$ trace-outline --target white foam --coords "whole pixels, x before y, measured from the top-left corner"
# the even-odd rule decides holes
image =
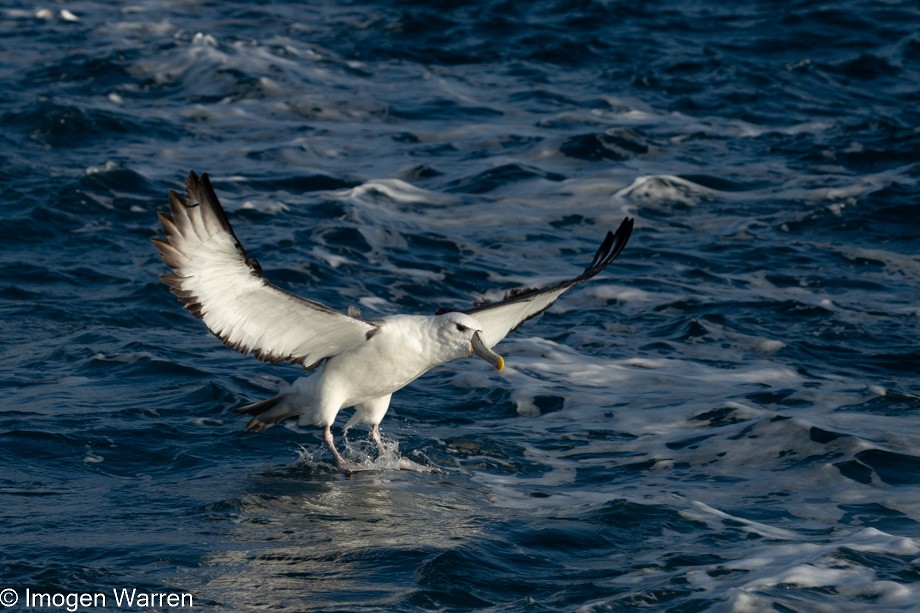
[[[192,424],[199,426],[216,426],[223,425],[224,421],[220,419],[205,417],[192,418]]]
[[[309,252],[312,257],[325,262],[331,267],[335,269],[342,265],[353,265],[357,263],[353,260],[346,257],[333,254],[322,248],[318,247],[313,247]]]
[[[582,290],[582,296],[587,295],[600,300],[614,300],[638,304],[646,304],[654,302],[657,297],[651,292],[637,288],[610,283],[600,280]]]
[[[447,205],[456,199],[443,194],[422,189],[400,179],[378,179],[369,181],[350,189],[341,191],[335,194],[340,198],[353,201],[368,202],[375,202],[378,196],[383,196],[394,202],[404,204],[432,204]]]
[[[107,161],[100,166],[93,166],[87,167],[84,171],[86,175],[91,175],[110,172],[117,170],[121,167],[118,163],[111,161]]]
[[[778,540],[796,540],[800,537],[794,532],[728,514],[699,501],[691,501],[690,508],[680,512],[685,517],[713,525],[711,520],[718,520],[716,527],[720,527],[722,522],[729,521],[733,524],[740,525],[742,530],[763,537]],[[761,563],[755,559],[749,558],[746,562],[756,567]]]
[[[859,541],[870,540],[874,542],[873,548],[860,550],[901,555],[886,545],[893,537],[880,532],[868,535],[862,531],[852,536],[856,542],[841,538],[832,543],[805,543],[777,546],[765,545],[757,547],[750,554],[722,567],[749,571],[740,585],[727,591],[727,599],[733,606],[733,610],[751,610],[747,607],[764,604],[770,600],[759,594],[780,586],[788,593],[801,589],[827,588],[840,596],[863,603],[859,605],[854,603],[852,610],[861,610],[867,601],[890,605],[912,605],[920,592],[915,585],[888,580],[879,580],[875,570],[852,560],[845,561],[838,555],[841,550],[859,548]]]
[[[247,199],[240,206],[241,209],[247,209],[256,210],[263,213],[270,214],[287,213],[291,208],[285,203],[281,201],[267,200],[257,200]]]
[[[786,347],[786,343],[782,341],[773,339],[765,339],[758,341],[755,345],[755,350],[761,353],[769,354],[774,353]]]
[[[212,35],[198,32],[193,36],[192,43],[193,46],[201,46],[213,48],[218,48],[218,44],[217,39]]]
[[[638,176],[632,184],[618,191],[614,196],[642,204],[677,203],[688,205],[697,205],[702,199],[717,197],[718,192],[677,176],[669,175]]]

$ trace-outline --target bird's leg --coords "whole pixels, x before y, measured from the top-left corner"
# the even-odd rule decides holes
[[[384,452],[384,448],[379,427],[380,426],[376,424],[371,426],[370,431],[372,439],[378,448],[378,450],[382,453]]]
[[[399,460],[399,469],[420,472],[440,473],[440,469],[433,467],[424,466],[406,458],[400,457]],[[380,452],[384,453],[384,448],[379,427],[379,425],[372,425],[370,430],[372,439],[377,446]]]
[[[346,461],[337,450],[334,444],[334,440],[331,431],[331,425],[326,425],[323,436],[325,444],[329,449],[335,460],[339,469],[346,474],[351,474],[362,471],[369,470],[361,464]]]

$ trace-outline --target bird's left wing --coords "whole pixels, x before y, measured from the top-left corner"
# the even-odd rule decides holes
[[[312,369],[326,358],[336,355],[363,343],[377,327],[367,322],[342,314],[320,303],[293,295],[273,285],[266,280],[257,261],[249,258],[235,235],[206,174],[199,177],[192,171],[188,176],[185,199],[174,191],[168,192],[172,215],[158,214],[167,237],[153,239],[164,261],[173,271],[161,277],[171,288],[182,304],[228,346],[270,362],[291,361]]]
[[[482,336],[486,345],[491,348],[523,323],[545,311],[565,292],[572,287],[590,279],[602,271],[616,259],[626,245],[632,232],[634,219],[626,217],[615,233],[609,231],[590,264],[578,277],[560,283],[550,288],[534,289],[512,290],[499,302],[480,304],[471,309],[461,311],[475,317],[483,327]]]

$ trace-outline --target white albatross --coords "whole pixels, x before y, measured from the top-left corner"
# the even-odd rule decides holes
[[[350,473],[366,469],[361,465],[346,461],[335,447],[331,428],[341,408],[354,407],[356,411],[344,428],[366,424],[376,445],[382,449],[379,425],[389,406],[392,394],[435,366],[456,359],[480,357],[501,371],[505,360],[491,349],[517,326],[547,309],[568,289],[599,274],[620,254],[632,233],[633,219],[625,218],[615,234],[609,231],[589,266],[578,276],[549,288],[514,290],[495,303],[479,303],[470,309],[443,311],[431,316],[397,315],[365,320],[353,313],[343,314],[320,303],[293,295],[269,283],[257,261],[248,256],[237,238],[206,174],[188,173],[185,198],[170,189],[171,215],[157,214],[167,237],[152,239],[171,272],[160,276],[189,312],[203,320],[209,330],[230,347],[269,362],[293,362],[317,373],[297,380],[285,393],[236,410],[238,414],[252,415],[246,430],[261,431],[290,418],[298,418],[300,424],[324,427],[324,441],[342,472]],[[434,470],[403,458],[399,467],[408,470]]]

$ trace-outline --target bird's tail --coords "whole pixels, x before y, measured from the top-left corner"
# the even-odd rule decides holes
[[[250,431],[263,431],[286,420],[298,416],[292,410],[290,403],[286,401],[286,393],[252,404],[238,408],[235,412],[239,415],[248,414],[253,416],[245,428]]]

